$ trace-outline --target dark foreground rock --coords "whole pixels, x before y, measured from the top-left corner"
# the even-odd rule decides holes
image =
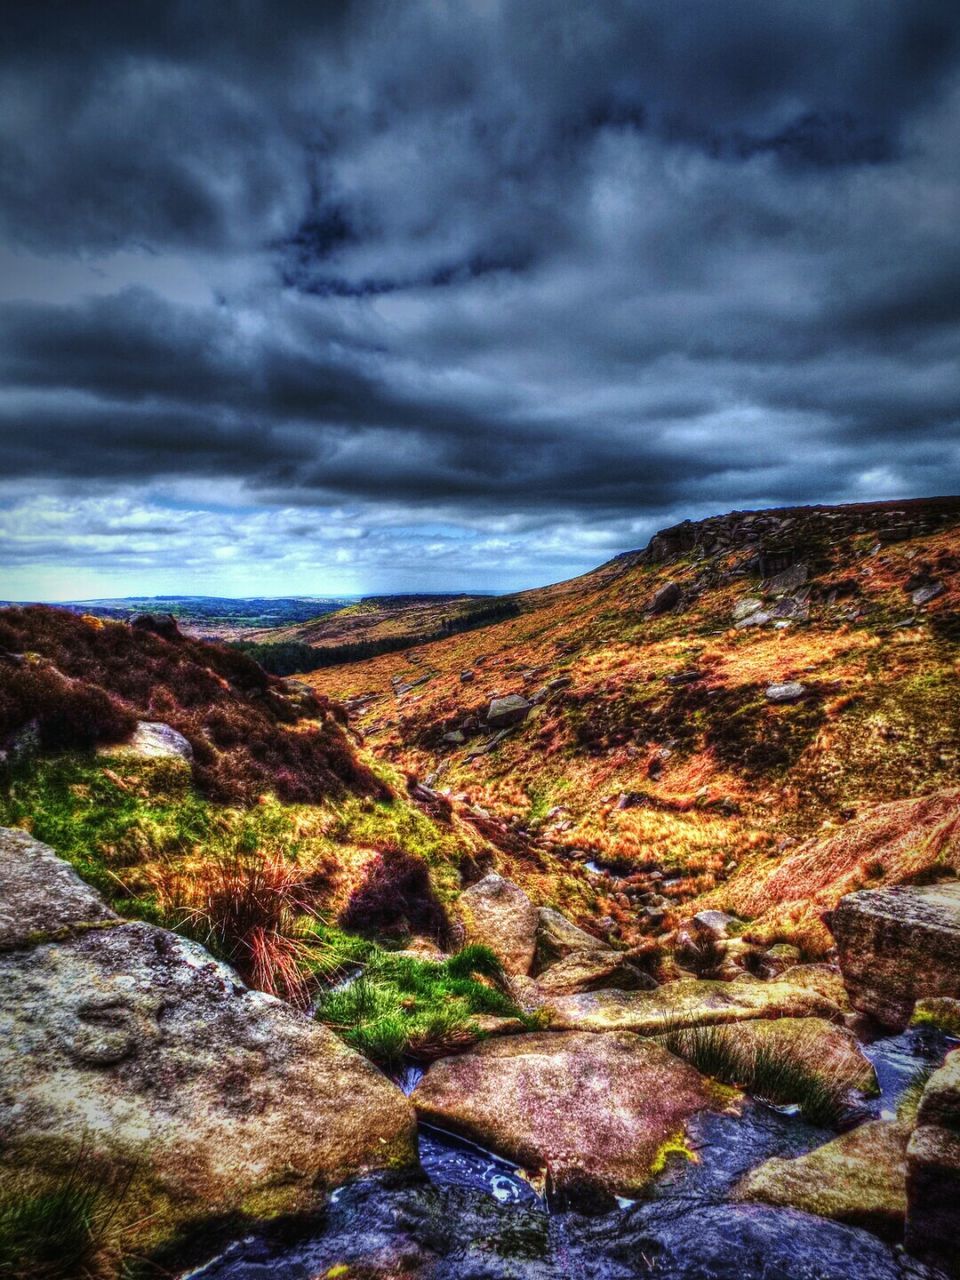
[[[948,1056],[943,1066],[932,1075],[925,1088],[918,1108],[917,1123],[907,1148],[907,1203],[906,1242],[912,1250],[960,1274],[960,1117],[960,1050]]]
[[[950,881],[926,886],[900,886],[854,893],[843,898],[827,920],[837,943],[840,966],[853,1006],[887,1026],[902,1029],[907,1023],[917,999],[937,996],[960,997],[960,881]]]
[[[425,1186],[388,1190],[373,1182],[344,1189],[328,1208],[321,1233],[287,1247],[261,1239],[247,1240],[195,1275],[193,1280],[309,1280],[330,1275],[377,1280],[603,1280],[933,1280],[941,1274],[911,1260],[865,1232],[793,1211],[757,1206],[697,1206],[679,1201],[655,1202],[595,1219],[569,1215],[550,1216],[529,1207],[503,1207],[478,1192]]]

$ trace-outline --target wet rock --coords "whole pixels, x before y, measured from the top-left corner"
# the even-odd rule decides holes
[[[481,943],[489,947],[500,960],[509,975],[529,975],[534,958],[539,918],[538,911],[522,888],[492,872],[463,892],[458,900],[458,907],[468,943]]]
[[[606,987],[624,990],[651,990],[656,988],[657,982],[647,974],[630,963],[625,954],[609,949],[595,949],[570,954],[542,971],[537,979],[539,989],[546,998],[598,990]]]
[[[665,984],[652,993],[607,990],[555,998],[549,1003],[552,1010],[551,1026],[558,1029],[603,1030],[626,1029],[645,1035],[652,1035],[685,1027],[747,1021],[755,1018],[804,1017],[840,1018],[835,1003],[816,992],[780,982],[723,982],[686,979]]]
[[[39,1184],[82,1159],[96,1163],[110,1176],[130,1181],[130,1191],[116,1209],[118,1227],[132,1217],[145,1222],[136,1240],[145,1251],[167,1243],[182,1232],[230,1215],[252,1219],[317,1208],[319,1191],[368,1170],[415,1161],[413,1112],[400,1091],[326,1029],[273,998],[244,988],[233,972],[195,944],[151,924],[127,923],[0,956],[0,1188],[17,1179],[26,1166]]]
[[[770,1159],[748,1175],[737,1187],[734,1197],[802,1211],[868,1229],[887,1239],[901,1239],[907,1204],[906,1189],[906,1155],[909,1127],[896,1121],[870,1121],[797,1159]]]
[[[921,886],[897,886],[848,894],[826,919],[838,946],[840,967],[854,1008],[893,1028],[905,1027],[916,1000],[930,996],[960,997],[960,881]]]
[[[517,694],[510,694],[502,697],[493,698],[490,703],[486,715],[487,724],[493,729],[501,729],[521,723],[525,720],[531,709],[531,703],[525,698]]]
[[[189,762],[193,760],[193,749],[190,743],[181,733],[164,723],[139,721],[131,738],[125,743],[100,748],[99,754],[114,756],[128,756],[149,759],[177,759]]]
[[[943,1066],[932,1075],[925,1088],[918,1108],[917,1123],[907,1148],[907,1212],[905,1241],[910,1250],[941,1265],[955,1275],[958,1265],[957,1242],[960,1237],[960,1050],[948,1055]]]
[[[120,919],[82,879],[48,847],[21,830],[0,828],[0,951],[65,937],[97,925],[106,926]]]
[[[792,681],[783,683],[772,684],[766,688],[765,694],[767,701],[776,704],[782,704],[796,702],[803,698],[806,692],[805,686],[801,682]]]
[[[541,908],[538,913],[538,920],[536,940],[536,972],[576,952],[611,951],[609,943],[596,937],[575,925],[561,913],[551,908]]]
[[[709,1089],[696,1071],[655,1043],[623,1032],[603,1035],[538,1033],[485,1042],[466,1054],[433,1064],[411,1097],[422,1118],[465,1136],[530,1170],[545,1169],[553,1195],[561,1202],[595,1208],[617,1195],[635,1195],[649,1182],[664,1144],[679,1133],[688,1117],[712,1104]]]

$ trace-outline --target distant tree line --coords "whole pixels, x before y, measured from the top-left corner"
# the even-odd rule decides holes
[[[439,628],[432,631],[415,634],[410,633],[351,642],[325,647],[316,647],[296,641],[265,643],[237,641],[233,646],[259,663],[267,671],[278,676],[287,676],[359,661],[389,653],[411,648],[519,615],[521,608],[515,601],[507,599],[495,602],[444,620]]]

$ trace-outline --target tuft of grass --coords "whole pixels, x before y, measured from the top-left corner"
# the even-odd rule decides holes
[[[0,1196],[0,1275],[15,1280],[95,1280],[116,1275],[123,1253],[115,1226],[115,1214],[126,1193],[126,1186],[113,1184],[90,1169],[83,1149],[60,1181],[42,1188],[27,1185],[6,1189]]]
[[[658,1038],[670,1051],[690,1062],[703,1074],[723,1083],[739,1087],[764,1101],[778,1105],[795,1104],[810,1123],[835,1128],[847,1110],[851,1082],[839,1068],[830,1068],[827,1064],[814,1070],[793,1044],[745,1045],[736,1042],[736,1024],[706,1026],[669,1030]]]
[[[430,962],[373,949],[362,975],[351,983],[327,992],[317,1004],[317,1018],[339,1033],[346,1042],[383,1067],[398,1067],[405,1057],[428,1062],[475,1044],[482,1034],[473,1019],[483,1014],[520,1018],[527,1026],[535,1023],[524,1015],[506,992],[503,970],[493,953],[477,944],[444,961]]]
[[[922,1096],[928,1082],[937,1069],[939,1064],[932,1062],[921,1065],[910,1077],[898,1101],[897,1108],[897,1119],[902,1122],[915,1125]]]

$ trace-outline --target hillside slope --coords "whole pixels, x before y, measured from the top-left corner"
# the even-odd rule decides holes
[[[737,513],[663,530],[643,552],[630,553],[571,583],[523,594],[521,615],[486,628],[304,677],[315,690],[345,701],[372,751],[448,795],[468,821],[506,824],[513,842],[566,859],[573,875],[583,861],[614,866],[617,877],[591,876],[597,906],[629,940],[669,924],[669,909],[710,894],[715,901],[739,869],[782,856],[800,840],[830,836],[877,803],[904,800],[960,782],[960,686],[956,653],[960,630],[960,499]],[[515,694],[531,704],[519,724],[496,730],[486,721],[491,699]],[[661,902],[642,910],[653,888]]]

